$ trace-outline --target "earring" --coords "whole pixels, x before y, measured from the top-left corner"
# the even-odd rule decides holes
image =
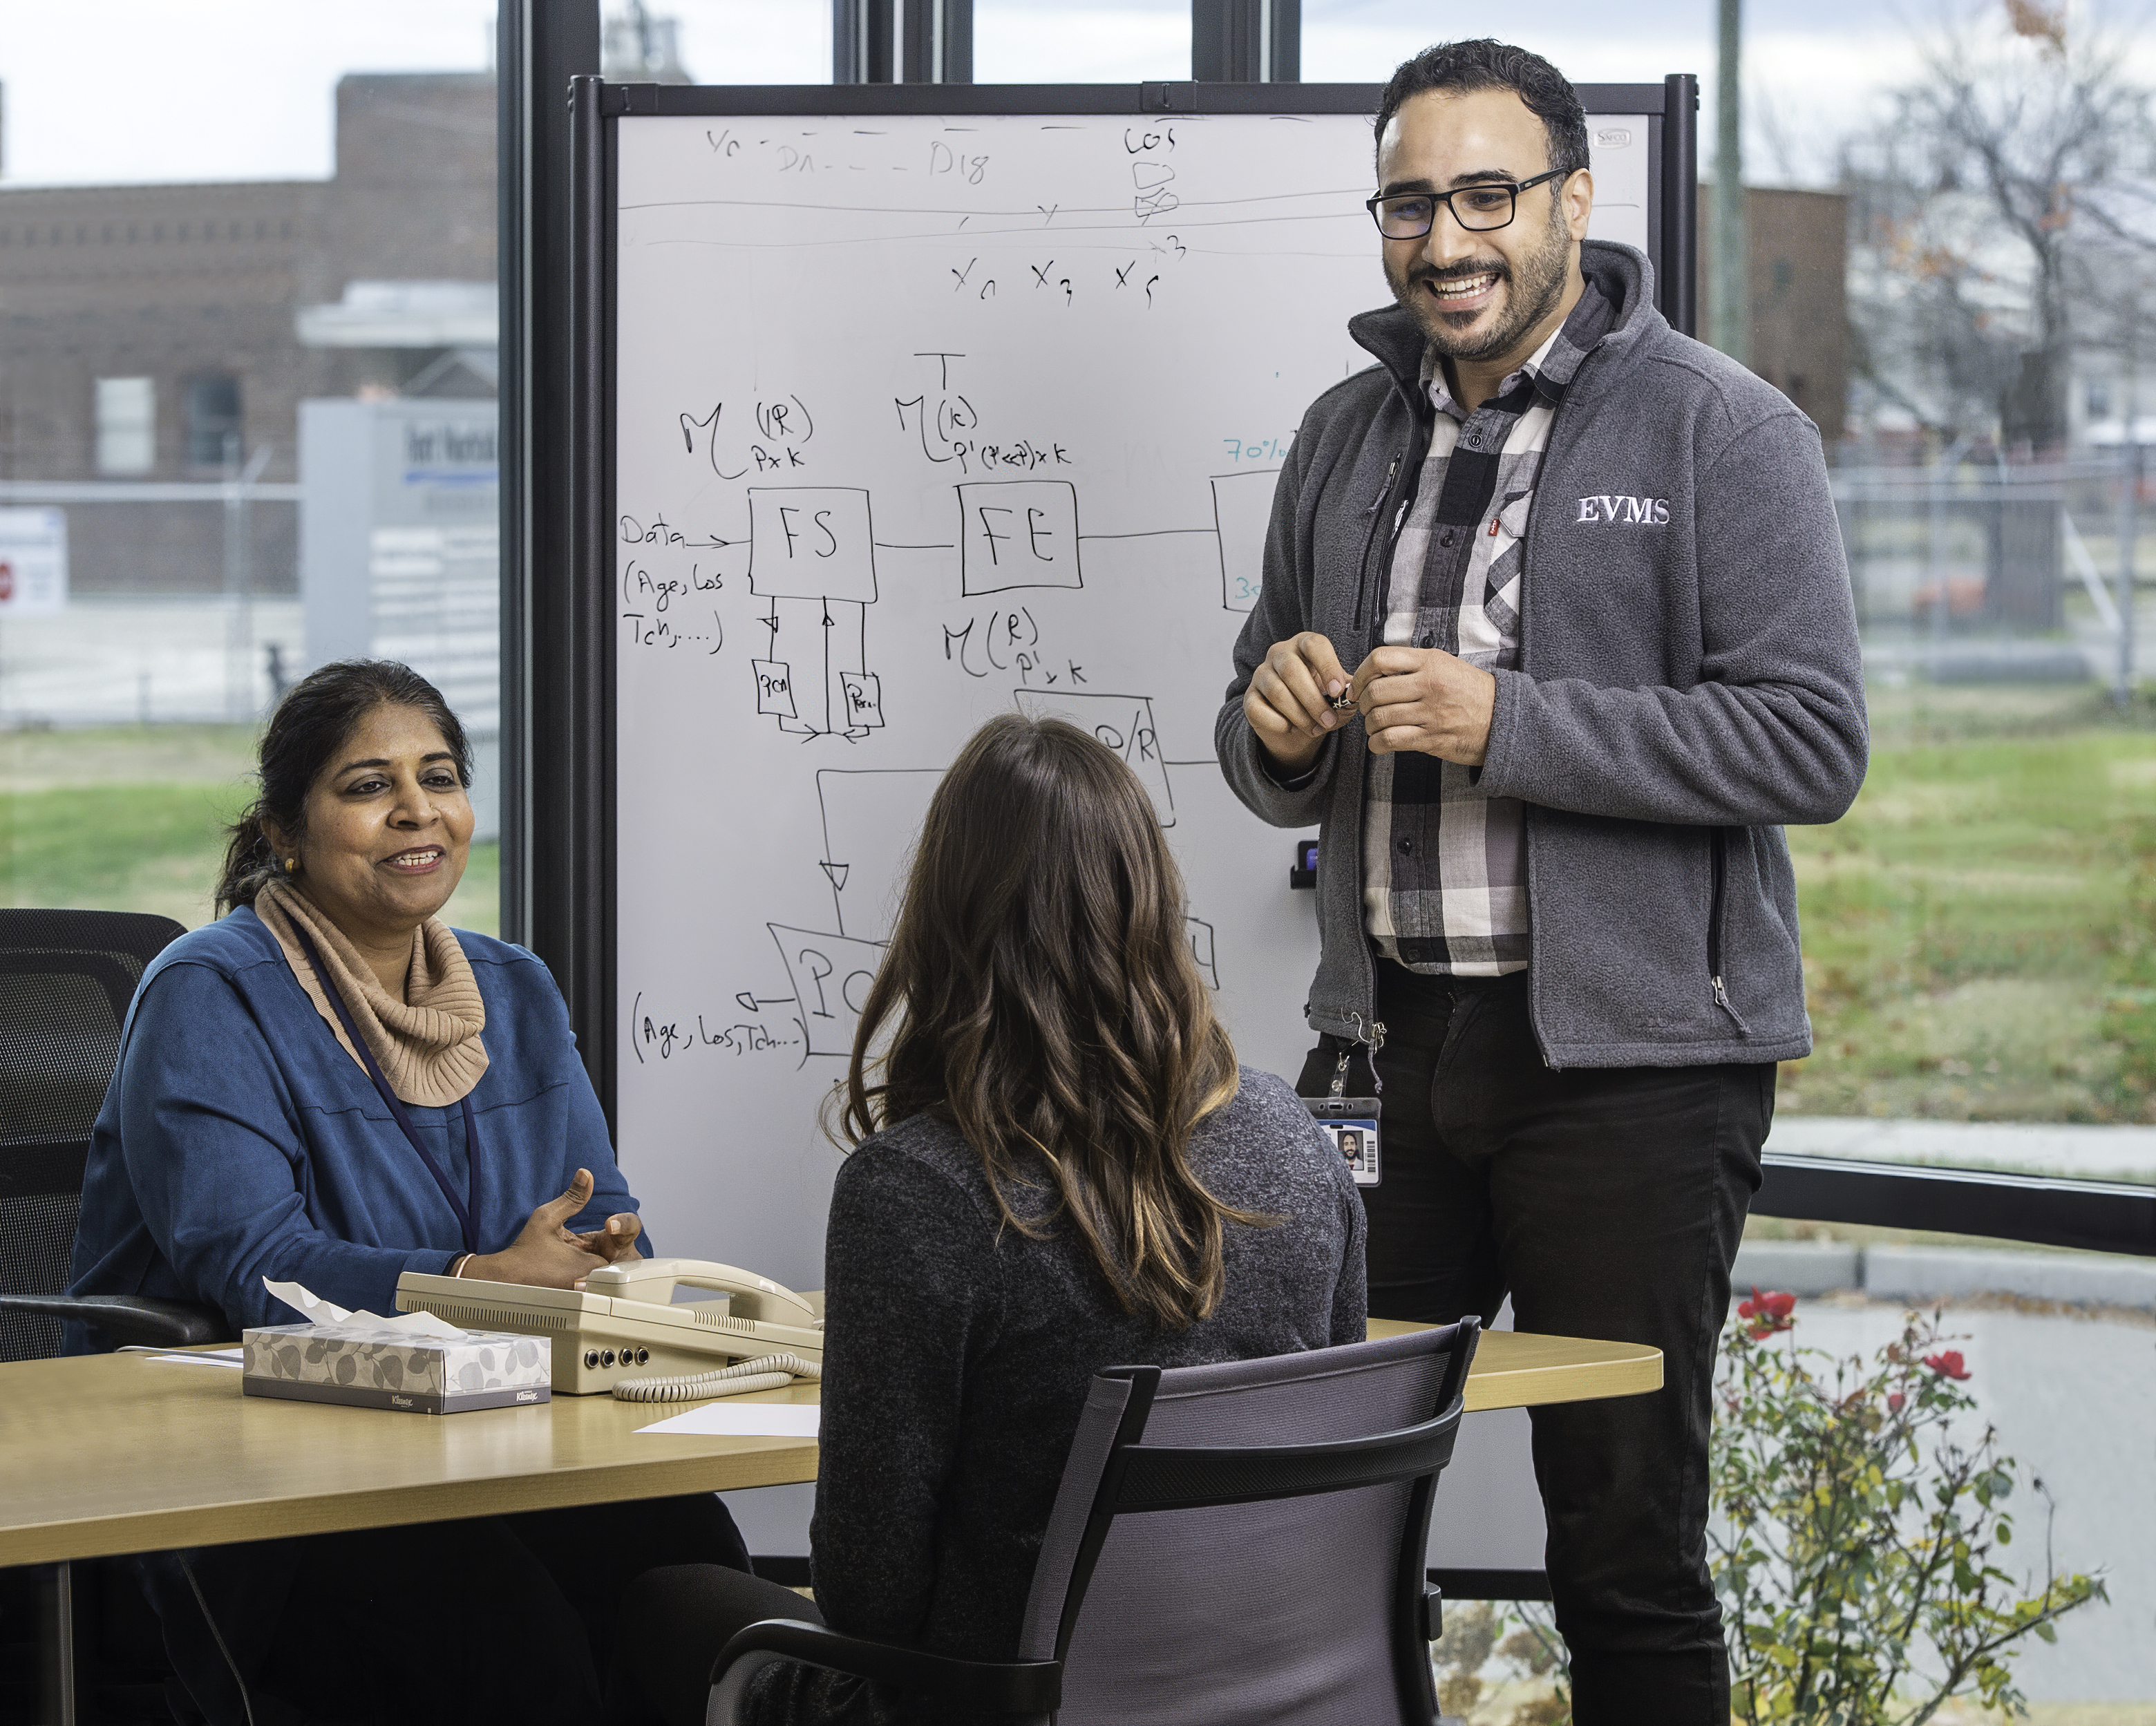
[[[286,858],[285,864],[285,871],[287,875],[297,874],[298,860],[296,855]]]

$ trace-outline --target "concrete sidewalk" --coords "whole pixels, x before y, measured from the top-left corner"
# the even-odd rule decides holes
[[[1827,1117],[1777,1116],[1765,1148],[1784,1153],[2019,1172],[2156,1184],[2156,1127],[1966,1122]]]
[[[1990,1295],[2084,1307],[2107,1307],[2156,1312],[2156,1259],[2093,1253],[1888,1245],[1861,1247],[1850,1243],[1748,1240],[1740,1246],[1732,1279],[1738,1292],[1774,1290],[1809,1297],[1843,1291],[1862,1293],[1871,1299],[1922,1305]]]

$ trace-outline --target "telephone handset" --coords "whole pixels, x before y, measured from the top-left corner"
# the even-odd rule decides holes
[[[591,1273],[585,1280],[586,1291],[637,1302],[664,1305],[670,1303],[676,1286],[716,1291],[729,1295],[732,1316],[738,1318],[803,1326],[819,1326],[822,1319],[809,1299],[756,1273],[720,1263],[684,1259],[635,1259],[618,1261]]]
[[[399,1311],[424,1310],[464,1328],[547,1336],[552,1343],[552,1388],[557,1395],[608,1392],[624,1374],[701,1374],[726,1363],[784,1351],[820,1364],[824,1339],[820,1295],[800,1295],[763,1277],[729,1266],[681,1259],[638,1260],[607,1266],[589,1274],[583,1290],[559,1289],[406,1272],[399,1277],[396,1305]],[[677,1287],[714,1292],[714,1299],[676,1302],[671,1299]]]

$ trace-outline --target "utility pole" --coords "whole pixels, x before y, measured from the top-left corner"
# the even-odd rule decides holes
[[[241,485],[241,437],[237,431],[227,431],[223,439],[223,583],[226,629],[225,659],[226,686],[225,715],[228,721],[244,721],[251,706],[251,617],[244,614],[249,526]]]
[[[1740,76],[1741,73],[1741,0],[1717,0],[1719,30],[1716,182],[1713,203],[1713,249],[1712,345],[1739,363],[1748,363],[1749,277],[1742,167]]]
[[[1930,674],[1936,680],[1948,643],[1949,610],[1947,568],[1948,536],[1948,489],[1960,445],[1958,439],[1952,449],[1934,456],[1929,485],[1928,585],[1932,598],[1930,634],[1933,659]]]
[[[2118,530],[2119,547],[2118,660],[2113,692],[2114,702],[2122,708],[2130,706],[2133,697],[2135,665],[2135,559],[2138,536],[2138,500],[2143,468],[2142,448],[2138,437],[2138,280],[2128,305],[2124,398],[2122,406],[2122,469]]]
[[[251,505],[254,490],[272,454],[269,444],[259,444],[244,467],[240,465],[241,439],[238,433],[226,433],[223,442],[223,593],[226,617],[226,714],[228,720],[244,722],[256,717],[253,659]]]
[[[2135,626],[2134,621],[2136,541],[2138,537],[2138,496],[2143,475],[2143,453],[2135,429],[2129,421],[2127,429],[2128,442],[2122,449],[2123,468],[2119,508],[2120,564],[2118,602],[2119,619],[2117,669],[2113,692],[2114,704],[2125,708],[2133,703],[2134,686]]]

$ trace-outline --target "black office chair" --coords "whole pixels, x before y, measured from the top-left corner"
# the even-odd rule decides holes
[[[1437,1595],[1424,1578],[1429,1521],[1438,1475],[1450,1459],[1479,1326],[1472,1318],[1450,1327],[1300,1354],[1185,1369],[1122,1366],[1097,1376],[1068,1457],[1028,1600],[1017,1661],[984,1664],[856,1638],[803,1621],[773,1620],[748,1626],[730,1640],[714,1668],[708,1726],[734,1726],[747,1687],[767,1665],[788,1659],[865,1677],[953,1708],[1060,1726],[1233,1726],[1260,1719],[1276,1726],[1432,1726],[1439,1718],[1428,1643],[1440,1632]]]
[[[121,1025],[143,969],[184,927],[169,918],[137,912],[0,909],[0,1362],[38,1359],[59,1353],[61,1319],[85,1319],[117,1343],[170,1346],[219,1340],[230,1328],[211,1307],[142,1297],[64,1297],[91,1131],[117,1061]]]
[[[58,1354],[64,1318],[84,1318],[118,1343],[175,1346],[219,1340],[231,1328],[215,1308],[143,1297],[64,1297],[91,1132],[119,1056],[121,1027],[144,968],[184,927],[158,915],[90,911],[0,910],[0,1362],[38,1359]],[[131,1579],[101,1560],[0,1573],[0,1718],[134,1719],[170,1718],[159,1627]],[[58,1627],[52,1669],[33,1656],[40,1619]]]

